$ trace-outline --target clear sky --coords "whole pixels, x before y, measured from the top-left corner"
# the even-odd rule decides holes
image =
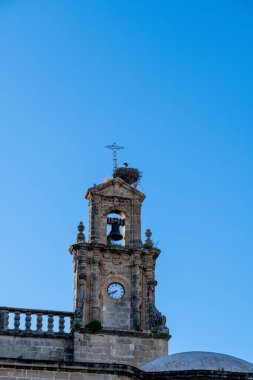
[[[73,269],[68,247],[76,240],[76,226],[82,219],[88,227],[88,208],[83,196],[87,188],[112,174],[112,155],[104,146],[115,141],[127,148],[119,153],[119,163],[126,162],[144,172],[139,188],[147,197],[143,206],[143,229],[152,228],[154,240],[162,251],[157,266],[157,305],[166,316],[171,331],[170,352],[202,350],[226,353],[253,362],[253,174],[253,125],[253,3],[249,0],[130,0],[124,1],[112,0],[76,1],[62,0],[0,0],[0,149],[1,181],[0,196],[1,276],[0,305],[72,311]]]

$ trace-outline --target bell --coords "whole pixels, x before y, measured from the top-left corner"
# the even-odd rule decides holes
[[[120,232],[120,228],[118,223],[117,222],[113,222],[111,225],[111,230],[108,236],[106,237],[110,240],[114,241],[118,241],[123,239],[123,237]]]

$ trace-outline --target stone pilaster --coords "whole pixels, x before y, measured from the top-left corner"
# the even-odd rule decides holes
[[[97,320],[101,321],[100,304],[100,292],[101,286],[100,265],[100,252],[97,250],[94,251],[94,256],[92,261],[92,265],[91,276],[92,286],[90,290],[91,292],[91,321],[93,320]]]
[[[141,322],[141,314],[142,292],[142,263],[140,255],[140,252],[136,251],[135,251],[133,255],[133,259],[132,280],[132,302],[133,324],[133,329],[138,330],[142,329]]]
[[[92,195],[89,200],[89,242],[92,243],[101,243],[103,239],[100,232],[101,232],[101,228],[100,224],[101,220],[100,221],[99,203],[99,199],[96,195]]]

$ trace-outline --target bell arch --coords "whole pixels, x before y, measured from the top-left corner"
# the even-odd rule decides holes
[[[126,218],[130,218],[129,217],[127,210],[124,208],[112,206],[107,206],[109,207],[105,208],[103,215],[106,217],[108,215],[112,213],[114,213],[120,215],[122,219]]]
[[[106,232],[107,244],[110,245],[117,245],[126,246],[126,231],[129,227],[129,221],[125,213],[121,210],[110,207],[105,214],[104,214],[107,221],[107,227]],[[123,237],[120,239],[121,235]]]

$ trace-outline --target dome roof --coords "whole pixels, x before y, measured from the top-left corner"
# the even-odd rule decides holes
[[[186,352],[174,354],[163,356],[144,365],[140,367],[141,370],[149,372],[172,371],[201,370],[219,371],[240,372],[253,373],[253,364],[235,357],[219,353],[205,352],[194,351],[192,352]]]

